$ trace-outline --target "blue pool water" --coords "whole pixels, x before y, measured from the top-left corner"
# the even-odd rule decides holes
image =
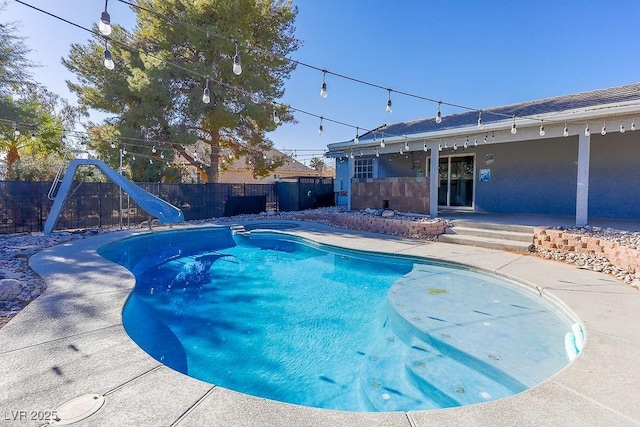
[[[571,327],[571,320],[551,304],[536,295],[497,278],[459,268],[408,258],[372,255],[318,245],[284,234],[261,232],[234,235],[226,227],[159,233],[128,239],[102,248],[99,253],[133,271],[137,283],[123,311],[123,323],[130,336],[148,353],[171,368],[208,382],[251,395],[297,404],[351,411],[396,411],[448,407],[491,400],[515,394],[551,376],[568,363],[564,348],[564,335]]]

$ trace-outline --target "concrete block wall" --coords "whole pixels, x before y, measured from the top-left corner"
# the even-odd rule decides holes
[[[591,236],[569,233],[559,230],[552,229],[536,228],[534,231],[534,246],[550,250],[556,250],[579,253],[583,252],[597,254],[604,256],[613,264],[617,267],[626,270],[632,274],[640,272],[640,251],[619,244],[619,243]]]
[[[396,218],[386,218],[370,215],[361,215],[321,214],[310,212],[303,215],[304,219],[316,221],[326,221],[336,226],[355,230],[394,235],[423,238],[440,235],[444,233],[446,225],[445,221],[428,221],[430,222],[408,220]]]
[[[395,177],[393,178],[355,179],[352,180],[351,189],[352,193],[351,198],[352,208],[357,210],[369,208],[379,209],[388,208],[399,211],[427,214],[429,213],[429,184],[426,178],[404,177]],[[388,206],[383,205],[386,199]]]

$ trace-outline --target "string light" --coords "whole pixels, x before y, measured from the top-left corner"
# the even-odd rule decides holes
[[[101,34],[105,36],[109,36],[111,34],[112,30],[110,23],[110,16],[108,12],[107,13],[108,0],[105,0],[105,9],[101,14],[101,16],[98,25],[99,30]]]
[[[636,118],[632,119],[632,124],[631,122],[630,128],[633,132],[634,131],[636,130],[635,123],[635,119]]]
[[[127,153],[127,151],[126,144],[123,149],[123,154],[126,155]]]
[[[19,130],[17,122],[14,122],[14,137],[16,138],[20,136],[20,130]]]
[[[318,130],[318,134],[321,135],[323,134],[323,117],[320,117],[320,124]]]
[[[327,85],[325,81],[326,74],[326,70],[323,70],[323,79],[321,85],[320,95],[322,98],[326,98],[328,96],[327,89]]]
[[[356,134],[354,138],[354,144],[358,144],[359,142],[359,129],[360,128],[356,127]]]
[[[625,133],[625,128],[623,123],[621,119],[620,121],[620,124],[619,129],[620,133]]]
[[[543,123],[540,125],[539,134],[541,137],[545,136],[546,133],[544,128],[544,124]]]
[[[279,116],[277,110],[274,109],[273,112],[273,120],[275,124],[279,124],[280,122],[281,121]]]
[[[438,150],[440,153],[443,149],[442,145],[440,142],[438,145]]]
[[[153,164],[153,159],[151,158],[149,158],[149,163],[152,164]]]
[[[479,111],[479,114],[477,124],[478,129],[482,129],[483,128],[482,111]]]
[[[108,48],[108,42],[109,38],[106,36],[104,37],[105,41],[105,45],[104,60],[103,62],[105,67],[110,70],[113,70],[115,66],[111,53]]]
[[[31,135],[31,140],[34,141],[35,141],[36,137],[36,136],[35,132],[32,132]]]
[[[457,144],[455,141],[453,145],[453,150],[456,151],[458,147],[457,148]]]
[[[391,90],[389,87],[388,92],[388,98],[386,106],[386,111],[387,113],[391,113],[392,111]]]
[[[464,149],[467,149],[469,144],[469,142],[468,137],[467,137],[463,145]]]
[[[404,147],[405,151],[409,151],[409,146],[408,141],[405,141]]]
[[[488,140],[488,134],[485,134],[484,139],[484,143],[486,144]]]
[[[210,103],[211,99],[210,94],[209,83],[209,79],[206,79],[206,85],[204,89],[202,99],[203,103],[208,104]]]
[[[239,75],[242,73],[241,60],[239,53],[238,54],[239,41],[235,40],[234,42],[235,46],[235,54],[233,58],[233,72],[235,75]]]
[[[379,157],[379,150],[377,147],[375,150],[375,156],[378,157]]]
[[[428,151],[428,148],[426,143],[424,143],[423,147],[423,151],[426,152]]]
[[[383,138],[380,143],[380,147],[383,148],[385,148],[386,144],[385,143],[384,138]]]
[[[110,144],[110,146],[113,150],[116,146],[115,141],[112,140]]]
[[[606,122],[605,120],[603,126],[601,130],[601,135],[605,136],[607,132],[606,127]]]
[[[441,107],[442,101],[438,101],[438,107],[435,119],[435,122],[439,124],[442,122]]]
[[[478,141],[476,137],[474,140],[474,147],[477,147],[478,145]]]
[[[513,122],[511,130],[511,134],[515,135],[517,132],[517,128],[516,124],[515,115],[513,115]]]
[[[154,144],[152,148],[152,153],[156,153],[157,151],[156,147]]]
[[[590,131],[588,122],[586,122],[586,126],[584,131],[584,135],[587,137],[591,136],[590,135]]]
[[[567,124],[565,121],[564,125],[563,134],[564,137],[568,137],[569,135],[568,126],[567,128]]]

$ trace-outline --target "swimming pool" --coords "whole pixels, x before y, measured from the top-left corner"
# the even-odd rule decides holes
[[[448,407],[491,400],[517,393],[544,380],[565,366],[564,335],[571,327],[571,319],[547,301],[511,283],[477,272],[405,257],[380,256],[327,247],[282,234],[266,232],[233,235],[226,227],[148,234],[102,248],[99,253],[133,271],[137,283],[123,311],[123,322],[129,335],[152,356],[180,372],[237,391],[296,404],[353,411],[392,411]]]

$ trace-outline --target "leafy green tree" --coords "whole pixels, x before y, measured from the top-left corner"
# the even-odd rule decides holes
[[[265,134],[279,126],[274,121],[274,101],[282,96],[284,83],[295,66],[284,57],[298,48],[299,42],[294,36],[294,22],[297,11],[290,0],[239,1],[235,0],[139,0],[132,10],[137,13],[137,25],[130,33],[115,24],[108,45],[116,67],[109,71],[102,64],[106,40],[95,37],[85,45],[73,44],[64,65],[78,76],[79,84],[67,82],[82,106],[114,114],[112,124],[122,136],[152,141],[167,141],[166,147],[205,173],[209,182],[217,182],[223,159],[236,159],[245,154],[249,165],[257,175],[266,175],[279,164],[264,158],[263,153],[273,146]],[[242,73],[238,76],[231,70],[237,46],[241,57]],[[277,106],[280,123],[294,120],[285,107]],[[203,103],[203,93],[206,86],[210,92],[210,103]],[[196,142],[204,142],[204,149],[194,149]]]
[[[309,164],[311,168],[321,174],[325,170],[326,166],[324,160],[318,157],[312,157]]]

